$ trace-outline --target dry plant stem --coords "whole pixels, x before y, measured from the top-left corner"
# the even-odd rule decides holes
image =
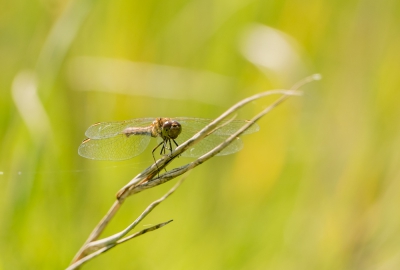
[[[137,219],[126,228],[120,232],[113,235],[109,237],[96,241],[92,242],[87,245],[87,252],[91,252],[100,248],[106,246],[110,244],[115,243],[131,231],[141,221],[157,206],[163,201],[171,195],[180,185],[186,177],[182,179],[167,193],[164,196],[150,204],[142,213]]]
[[[145,229],[141,231],[119,240],[115,243],[110,244],[99,249],[70,265],[66,270],[71,270],[76,269],[81,266],[88,261],[107,251],[120,244],[149,232],[153,231],[162,227],[168,224],[174,220],[169,220],[169,221],[162,223],[156,225]]]
[[[184,177],[172,188],[161,198],[151,203],[142,213],[137,219],[126,228],[120,232],[115,234],[111,236],[97,241],[91,242],[85,245],[80,253],[78,258],[73,261],[74,263],[67,269],[75,269],[87,261],[116,246],[117,245],[127,241],[143,234],[154,230],[162,227],[171,222],[172,220],[167,222],[156,225],[124,238],[122,238],[126,235],[156,207],[162,202],[166,199],[179,187],[186,177]]]
[[[93,230],[89,237],[83,245],[79,250],[71,262],[75,262],[81,259],[84,255],[87,245],[92,241],[98,238],[98,237],[108,224],[111,219],[116,213],[119,209],[122,203],[121,201],[117,200],[113,203],[113,204],[110,209],[107,213]]]

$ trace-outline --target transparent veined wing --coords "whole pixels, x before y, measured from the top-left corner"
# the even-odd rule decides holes
[[[224,141],[231,135],[241,128],[245,123],[246,125],[247,120],[234,120],[232,121],[226,121],[220,125],[221,127],[198,143],[183,153],[182,156],[191,157],[198,157],[208,152],[218,145]],[[178,144],[182,144],[185,141],[190,138],[199,131],[214,120],[210,119],[192,118],[183,118],[172,118],[181,124],[182,128],[182,132],[176,140]],[[218,156],[227,155],[240,151],[243,147],[243,143],[240,138],[236,138],[233,142],[221,151]],[[250,134],[258,131],[259,127],[256,123],[247,130],[242,134]]]
[[[124,134],[115,135],[117,136],[101,139],[87,139],[83,141],[78,150],[79,155],[89,159],[102,160],[126,160],[138,155],[144,151],[150,142],[151,136],[141,135],[133,135],[128,137]]]
[[[208,152],[221,143],[226,140],[230,136],[224,136],[210,135],[184,152],[183,151],[182,156],[187,157],[198,157]],[[236,138],[233,142],[226,147],[219,153],[216,155],[220,156],[232,154],[239,151],[243,148],[243,143],[240,138]],[[181,144],[192,136],[181,135],[175,140],[179,144]]]
[[[172,119],[178,121],[182,126],[183,131],[187,130],[185,131],[195,134],[203,128],[214,120],[212,119],[194,118],[180,117],[172,118]],[[213,133],[216,135],[231,135],[238,130],[249,121],[247,120],[234,120],[230,121],[226,120],[221,123],[219,128]],[[259,131],[259,127],[257,123],[254,123],[250,128],[245,131],[242,135],[246,134],[250,134]]]
[[[85,135],[89,138],[94,139],[98,139],[109,138],[115,136],[119,134],[127,128],[130,127],[142,127],[149,126],[157,118],[140,118],[134,119],[124,121],[114,122],[102,122],[96,123],[92,125],[86,130]]]

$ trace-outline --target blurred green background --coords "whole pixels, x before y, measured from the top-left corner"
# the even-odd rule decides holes
[[[233,155],[215,158],[195,169],[181,187],[152,213],[136,230],[174,218],[168,226],[120,246],[86,264],[85,269],[400,269],[400,136],[400,52],[400,2],[395,0],[373,1],[199,1],[95,1],[91,0],[71,1],[2,1],[0,18],[0,269],[61,269],[66,267],[92,230],[114,201],[116,191],[153,162],[149,151],[129,161],[113,162],[85,160],[76,153],[87,126],[100,121],[116,121],[141,117],[178,116],[214,118],[240,99],[259,92],[277,88],[288,88],[303,77],[317,72],[323,74],[323,80],[304,86],[305,96],[290,99],[260,121],[260,132],[244,137],[245,149]],[[173,185],[172,182],[128,199],[105,233],[109,235],[125,227],[152,201],[160,197]],[[273,99],[266,99],[248,105],[237,118],[249,118]],[[170,168],[191,161],[180,157]]]

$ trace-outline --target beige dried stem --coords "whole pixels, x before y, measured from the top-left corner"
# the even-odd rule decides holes
[[[221,151],[262,117],[288,98],[293,95],[297,96],[302,94],[298,89],[305,84],[322,78],[319,74],[315,74],[298,82],[289,90],[282,89],[278,90],[271,90],[257,94],[242,100],[233,106],[197,133],[191,138],[177,147],[171,154],[163,157],[135,177],[117,193],[117,199],[104,217],[94,229],[85,243],[77,253],[68,269],[75,269],[85,262],[121,243],[143,233],[136,234],[123,238],[132,228],[148,214],[147,208],[139,218],[124,230],[109,237],[99,240],[97,240],[100,235],[114,216],[126,198],[129,196],[164,183],[169,181],[196,167],[216,155]],[[239,109],[250,102],[274,94],[282,95],[275,101],[259,113],[223,142],[204,155],[185,165],[171,170],[156,177],[171,161],[219,128],[226,123],[226,119],[232,116]],[[178,187],[176,186],[161,199],[153,203],[157,205],[172,193]],[[170,222],[167,222],[154,226],[153,230],[161,227]]]
[[[77,269],[83,264],[97,256],[111,249],[120,244],[149,232],[153,231],[162,227],[173,221],[171,220],[167,221],[145,229],[126,237],[125,236],[133,229],[157,206],[163,201],[171,195],[180,185],[184,181],[185,177],[184,177],[171,189],[164,196],[157,200],[151,203],[142,213],[138,218],[122,231],[115,234],[109,237],[99,240],[88,243],[85,247],[85,253],[87,255],[76,261],[69,266],[67,270]]]

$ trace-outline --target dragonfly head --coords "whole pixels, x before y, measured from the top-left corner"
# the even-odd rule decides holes
[[[176,139],[181,132],[182,130],[181,124],[176,121],[172,120],[169,120],[164,123],[162,127],[162,133],[163,137],[166,137],[172,139]]]

